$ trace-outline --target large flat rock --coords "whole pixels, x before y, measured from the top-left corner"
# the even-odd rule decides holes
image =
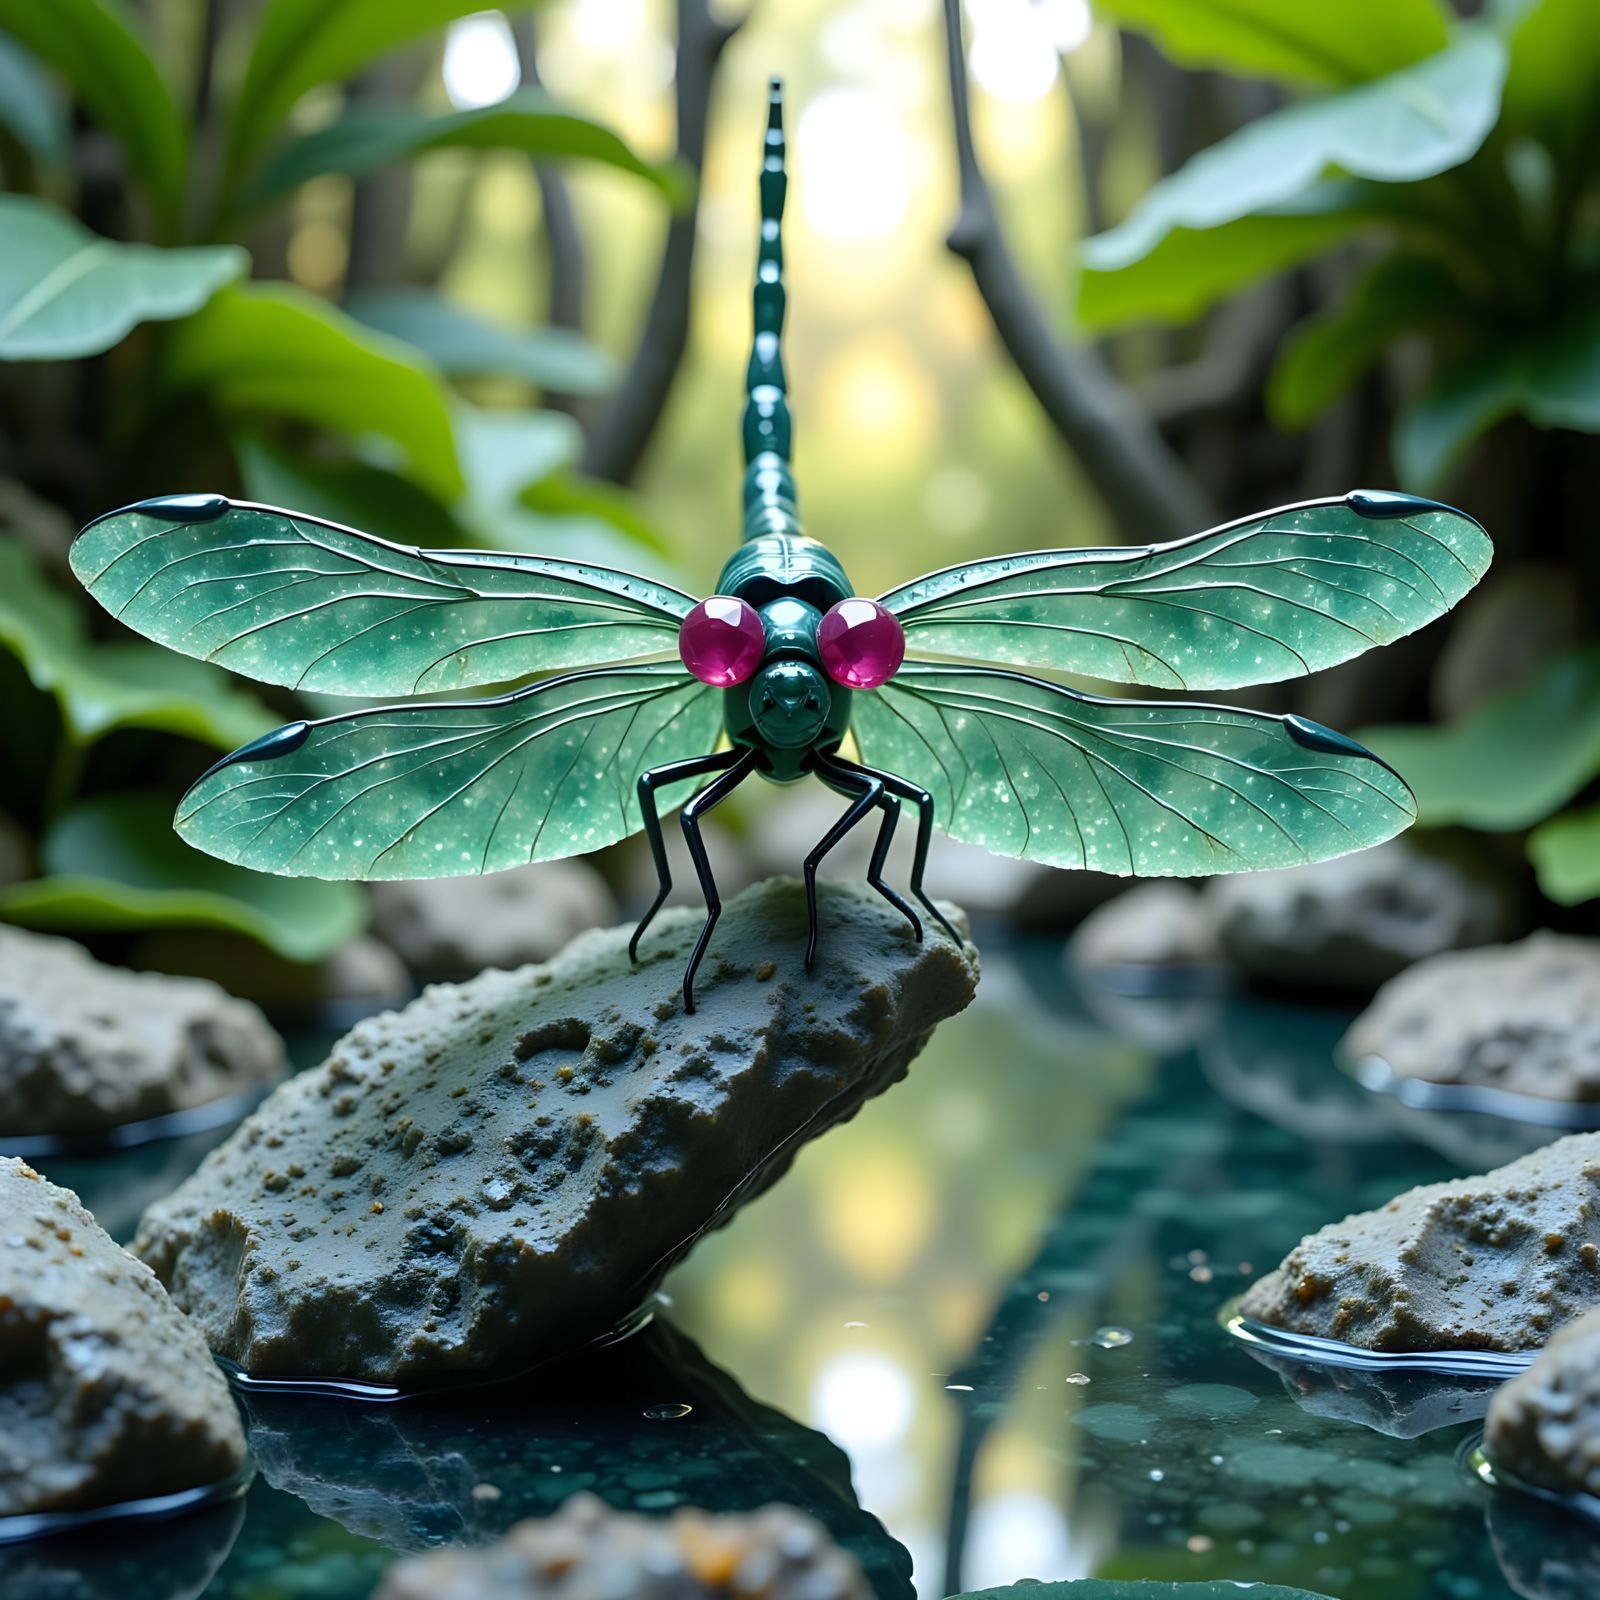
[[[231,1396],[197,1329],[182,1317],[151,1272],[114,1243],[68,1191],[49,1183],[19,1160],[0,1158],[0,1515],[81,1510],[211,1485],[229,1477],[245,1459],[244,1434]]]
[[[1240,1301],[1244,1314],[1281,1328],[1378,1350],[1525,1350],[1543,1345],[1554,1331],[1600,1301],[1600,1133],[1572,1135],[1489,1173],[1411,1189],[1377,1210],[1348,1217],[1302,1240],[1277,1269],[1256,1282]]]
[[[637,1306],[696,1238],[780,1175],[797,1149],[901,1077],[935,1025],[971,1001],[977,956],[935,930],[918,946],[898,913],[864,888],[824,885],[821,950],[814,972],[804,971],[804,895],[793,880],[770,880],[728,903],[688,1017],[678,995],[683,963],[702,916],[690,910],[665,916],[637,967],[627,961],[628,927],[584,934],[552,962],[431,989],[409,1007],[359,1024],[321,1066],[283,1085],[184,1185],[146,1212],[134,1247],[203,1328],[214,1349],[254,1374],[341,1376],[409,1386],[528,1366],[601,1335]]]

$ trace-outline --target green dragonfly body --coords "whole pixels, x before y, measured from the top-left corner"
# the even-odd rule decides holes
[[[762,220],[746,410],[743,538],[706,600],[618,570],[532,556],[404,548],[310,517],[206,494],[146,501],[91,522],[72,547],[77,576],[122,622],[171,647],[271,683],[363,698],[454,691],[563,670],[493,699],[420,701],[291,724],[224,758],[184,795],[174,826],[195,847],[264,871],[354,880],[465,875],[592,851],[643,829],[653,850],[661,890],[634,937],[634,949],[671,885],[659,814],[676,803],[708,912],[683,982],[686,1007],[721,904],[699,829],[702,817],[753,772],[782,783],[812,774],[850,802],[803,863],[816,946],[815,874],[823,857],[869,815],[880,820],[867,878],[923,934],[918,914],[881,875],[903,805],[918,813],[910,893],[948,931],[922,884],[934,828],[1007,856],[1126,875],[1195,875],[1297,865],[1367,847],[1400,832],[1416,815],[1410,790],[1388,766],[1348,738],[1305,720],[1191,701],[1093,697],[1011,669],[1038,666],[1167,690],[1215,690],[1268,682],[1324,668],[1411,632],[1448,611],[1487,569],[1490,543],[1474,519],[1428,500],[1366,491],[1288,506],[1173,543],[1140,548],[1056,549],[962,563],[868,600],[855,596],[840,560],[799,524],[780,340],[784,315],[780,226],[786,187],[781,109],[774,83],[761,178]],[[906,646],[958,661],[904,661]]]

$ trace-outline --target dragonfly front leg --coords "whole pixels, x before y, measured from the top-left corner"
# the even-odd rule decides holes
[[[693,985],[696,972],[708,946],[721,910],[721,901],[699,830],[700,817],[723,800],[755,769],[757,758],[753,750],[745,749],[734,754],[728,769],[692,797],[681,810],[680,821],[707,907],[707,916],[686,968],[683,981],[683,991],[686,1013],[694,1013]]]
[[[834,756],[833,762],[865,777],[877,778],[889,793],[917,806],[918,824],[910,882],[912,894],[959,946],[962,942],[960,935],[926,892],[923,881],[935,823],[935,803],[931,794],[924,788],[894,773],[869,767]]]
[[[637,926],[629,942],[629,959],[636,962],[639,942],[671,891],[672,880],[655,800],[655,790],[665,784],[730,768],[739,760],[739,752],[731,749],[707,755],[664,764],[642,773],[638,779],[637,792],[643,828],[649,844],[658,878],[658,893]]]
[[[830,787],[845,795],[859,795],[877,785],[874,801],[883,812],[883,819],[866,874],[868,884],[878,892],[908,920],[919,944],[923,937],[922,924],[916,913],[884,879],[882,873],[891,847],[901,808],[899,798],[889,793],[877,774],[867,774],[829,753],[819,753],[812,762],[817,776]],[[818,852],[825,853],[825,846],[818,846]],[[813,915],[813,939],[815,935],[815,919]]]

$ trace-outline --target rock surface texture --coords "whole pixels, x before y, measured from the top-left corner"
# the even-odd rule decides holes
[[[264,1086],[282,1073],[283,1045],[257,1009],[207,982],[103,966],[73,942],[0,926],[0,1138],[42,1134],[92,1134],[117,1125],[193,1107]]]
[[[466,979],[488,968],[510,969],[551,958],[579,933],[613,922],[618,909],[604,878],[585,861],[563,860],[535,864],[478,877],[384,882],[370,886],[374,930],[415,973],[430,978]]]
[[[1543,1345],[1554,1331],[1600,1302],[1600,1133],[1568,1137],[1487,1174],[1413,1189],[1381,1208],[1329,1225],[1295,1246],[1281,1266],[1252,1285],[1240,1302],[1245,1315],[1278,1327],[1377,1350],[1525,1350]]]
[[[1600,1498],[1600,1311],[1597,1307],[1560,1330],[1526,1372],[1497,1389],[1489,1407],[1485,1435],[1485,1447],[1493,1462],[1526,1482],[1568,1494],[1580,1493]]]
[[[1387,984],[1353,1025],[1341,1049],[1352,1058],[1379,1056],[1398,1074],[1436,1082],[1490,1086],[1537,1097],[1582,1102],[1600,1102],[1600,941],[1541,931],[1517,943],[1443,955],[1423,963]]]
[[[217,1349],[252,1373],[342,1376],[409,1385],[528,1365],[599,1336],[634,1309],[696,1237],[779,1176],[798,1147],[901,1077],[935,1025],[970,1002],[976,981],[976,953],[935,930],[918,946],[898,913],[864,888],[824,885],[820,955],[813,973],[804,970],[805,898],[794,880],[771,880],[728,903],[697,988],[698,1013],[686,1017],[678,990],[700,912],[671,913],[646,939],[637,967],[627,960],[628,927],[590,932],[548,964],[430,989],[408,1008],[360,1023],[321,1066],[286,1083],[180,1189],[146,1213],[135,1245]]]
[[[1277,871],[1220,876],[1209,881],[1203,893],[1228,959],[1246,975],[1271,982],[1338,989],[1371,989],[1423,958],[1505,937],[1510,911],[1500,890],[1469,876],[1451,862],[1425,854],[1401,839],[1317,864]]]
[[[450,1549],[404,1560],[389,1569],[373,1600],[618,1600],[730,1600],[758,1596],[765,1600],[872,1600],[872,1592],[855,1558],[837,1548],[821,1525],[792,1507],[774,1504],[752,1513],[718,1515],[682,1508],[665,1520],[614,1511],[594,1495],[579,1493],[549,1520],[521,1522],[496,1545],[476,1550]]]
[[[244,1434],[231,1396],[198,1331],[180,1315],[152,1273],[115,1244],[69,1192],[49,1183],[19,1160],[0,1158],[0,1515],[79,1510],[211,1485],[229,1477],[245,1460]]]

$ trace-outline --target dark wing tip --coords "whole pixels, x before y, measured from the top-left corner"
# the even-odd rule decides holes
[[[249,761],[270,760],[293,752],[303,745],[310,730],[310,723],[303,720],[282,726],[267,733],[222,757],[204,772],[191,788],[218,772],[232,765]]]
[[[1379,755],[1347,736],[1312,720],[1293,714],[1287,714],[1280,719],[1289,735],[1302,747],[1327,753],[1370,760],[1387,771],[1410,792],[1401,774]]]
[[[1393,520],[1416,514],[1430,512],[1444,512],[1476,523],[1476,519],[1454,507],[1434,500],[1397,491],[1375,490],[1353,490],[1345,496],[1345,503],[1360,515],[1376,520]]]
[[[227,497],[217,494],[185,494],[146,499],[102,514],[83,526],[75,537],[80,537],[94,527],[110,518],[130,513],[140,513],[182,523],[197,523],[215,520],[231,509],[232,503]]]

